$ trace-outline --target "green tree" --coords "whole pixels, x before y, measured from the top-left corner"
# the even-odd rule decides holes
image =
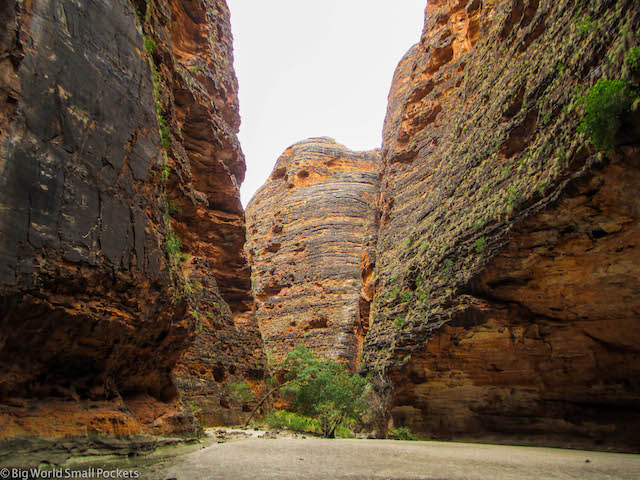
[[[303,414],[317,419],[320,424],[322,432],[325,437],[334,438],[336,429],[341,425],[359,419],[366,410],[365,394],[368,385],[366,380],[357,374],[347,371],[344,366],[331,359],[316,359],[306,347],[299,345],[289,353],[281,366],[288,372],[284,376],[289,382],[283,389],[283,393],[293,397],[296,410]]]

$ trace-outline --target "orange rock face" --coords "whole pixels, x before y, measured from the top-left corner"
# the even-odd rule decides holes
[[[377,152],[352,152],[329,138],[315,138],[298,143],[287,149],[279,159],[269,180],[256,194],[247,208],[247,240],[246,249],[252,268],[252,288],[256,302],[256,314],[269,358],[274,366],[296,345],[303,344],[320,356],[336,358],[354,367],[358,362],[362,340],[368,328],[367,278],[370,274],[370,237],[375,227],[375,211],[373,204],[376,195],[378,159]]]
[[[380,191],[380,218],[371,329],[365,341],[363,370],[386,371],[394,382],[393,423],[408,425],[427,436],[455,437],[608,448],[638,449],[640,390],[640,337],[634,325],[638,318],[638,201],[632,193],[638,181],[638,135],[627,135],[612,154],[600,158],[577,128],[583,108],[576,100],[601,78],[635,79],[623,56],[638,40],[618,32],[639,27],[640,18],[630,2],[622,1],[581,9],[571,2],[506,1],[429,1],[422,40],[402,60],[395,75],[385,124]],[[636,119],[630,116],[622,129],[634,131]]]

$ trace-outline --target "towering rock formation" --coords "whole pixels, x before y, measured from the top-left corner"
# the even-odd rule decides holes
[[[193,416],[182,414],[172,370],[177,369],[178,384],[187,396],[220,397],[219,383],[246,376],[258,382],[263,370],[259,336],[250,319],[249,271],[242,257],[244,226],[238,191],[246,165],[235,135],[239,122],[228,13],[224,0],[173,1],[10,1],[0,7],[0,247],[0,440],[26,436],[123,435],[135,433],[188,433],[194,430]],[[220,405],[211,408],[220,415]]]
[[[320,356],[333,357],[355,367],[358,361],[364,336],[368,328],[368,303],[371,299],[370,285],[361,279],[371,277],[373,237],[375,233],[375,209],[373,205],[377,190],[378,152],[353,152],[329,138],[314,138],[296,144],[287,149],[278,160],[268,181],[255,195],[247,208],[247,251],[252,267],[252,287],[257,309],[256,313],[269,359],[275,366],[296,344],[304,344]]]
[[[425,14],[425,27],[420,41],[402,59],[395,74],[384,126],[377,211],[368,231],[366,258],[345,297],[346,264],[354,265],[358,240],[350,240],[349,260],[327,256],[335,248],[323,238],[343,241],[345,226],[324,213],[353,192],[349,182],[332,191],[326,170],[310,167],[305,142],[286,152],[248,210],[249,246],[259,318],[266,344],[279,355],[297,342],[309,344],[320,355],[345,357],[354,365],[354,355],[340,352],[356,318],[366,336],[359,369],[387,374],[393,384],[391,411],[395,425],[407,425],[424,436],[511,440],[522,443],[640,448],[640,331],[637,327],[640,304],[639,201],[635,193],[640,180],[640,119],[636,109],[624,121],[614,152],[598,155],[578,126],[585,107],[581,99],[597,81],[605,79],[640,80],[627,52],[639,43],[640,11],[632,0],[585,2],[570,0],[429,0]],[[366,293],[361,304],[357,316],[354,290],[365,277]],[[363,214],[344,219],[363,236]],[[308,250],[323,241],[326,250]],[[335,270],[345,268],[339,281]]]
[[[535,443],[606,444],[639,447],[640,405],[640,330],[637,325],[640,302],[639,202],[636,193],[640,178],[637,130],[609,155],[595,154],[587,137],[576,131],[583,107],[579,100],[599,79],[636,79],[625,56],[638,39],[640,12],[631,0],[592,2],[520,0],[480,1],[428,1],[423,38],[402,60],[395,75],[383,137],[376,295],[372,307],[372,326],[365,343],[365,370],[387,371],[394,382],[394,420],[431,435],[509,436]]]

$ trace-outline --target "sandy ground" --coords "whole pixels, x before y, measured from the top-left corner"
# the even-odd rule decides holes
[[[640,455],[619,454],[543,448],[436,442],[411,442],[407,441],[303,438],[260,438],[256,435],[247,438],[201,447],[199,451],[168,459],[140,470],[140,478],[144,480],[200,480],[325,479],[402,479],[481,480],[566,479],[595,480],[640,479]]]

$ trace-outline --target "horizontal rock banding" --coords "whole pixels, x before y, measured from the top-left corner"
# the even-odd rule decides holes
[[[363,330],[360,312],[361,266],[365,237],[376,213],[372,207],[377,189],[377,152],[353,152],[327,137],[303,141],[287,149],[279,159],[268,182],[258,191],[247,208],[247,252],[252,268],[252,288],[256,303],[256,314],[262,333],[267,354],[276,363],[295,345],[303,343],[318,355],[335,358],[355,366]]]

